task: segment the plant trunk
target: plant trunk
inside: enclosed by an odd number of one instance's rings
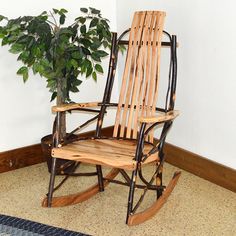
[[[57,105],[61,105],[65,103],[65,99],[64,92],[66,88],[66,84],[65,81],[67,81],[63,78],[59,78],[57,84]],[[59,137],[61,138],[59,139],[63,139],[66,135],[66,116],[64,111],[61,116],[61,120],[60,122],[61,124]]]

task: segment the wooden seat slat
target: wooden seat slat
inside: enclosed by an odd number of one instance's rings
[[[133,140],[128,140],[98,139],[90,140],[82,140],[74,142],[58,148],[53,148],[52,153],[53,157],[84,162],[95,164],[99,164],[116,168],[122,168],[128,170],[133,170],[136,165],[136,161],[132,160],[135,156],[137,141]],[[150,156],[143,164],[147,164],[159,160],[157,152],[156,154]],[[152,147],[152,145],[146,143],[144,146],[144,153],[147,153]]]

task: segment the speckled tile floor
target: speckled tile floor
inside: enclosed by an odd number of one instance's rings
[[[236,235],[236,194],[193,175],[187,172],[183,171],[178,184],[169,198],[167,202],[154,218],[138,226],[128,227],[125,223],[127,199],[127,188],[122,186],[112,184],[108,186],[104,192],[97,195],[83,203],[67,207],[47,209],[41,207],[41,201],[47,190],[49,176],[45,164],[40,164],[5,173],[0,174],[0,213],[23,218],[63,228],[100,236],[127,235],[158,236],[193,235],[232,236]],[[93,181],[93,177],[81,179],[81,184],[78,178],[71,178],[67,183],[66,188],[59,191],[63,192],[61,193],[83,188],[84,185]],[[165,169],[166,179],[169,179],[177,168],[166,164]],[[84,165],[83,169],[88,169],[92,167]]]

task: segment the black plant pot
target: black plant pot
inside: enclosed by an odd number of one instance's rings
[[[41,145],[43,153],[44,156],[47,162],[48,169],[49,173],[51,173],[52,159],[51,155],[52,143],[52,135],[47,135],[41,139]],[[59,159],[58,157],[56,164],[56,174],[62,174],[69,173],[74,170],[74,169],[76,162],[74,161],[70,161],[63,159]],[[74,139],[78,136],[75,135],[71,135],[70,139]]]

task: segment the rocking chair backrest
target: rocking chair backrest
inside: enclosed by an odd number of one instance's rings
[[[158,93],[158,84],[160,72],[160,53],[165,12],[155,11],[142,11],[135,13],[130,32],[128,49],[123,77],[123,79],[116,117],[113,135],[114,137],[131,138],[137,139],[138,127],[138,116],[148,116],[153,115],[155,111]]]

